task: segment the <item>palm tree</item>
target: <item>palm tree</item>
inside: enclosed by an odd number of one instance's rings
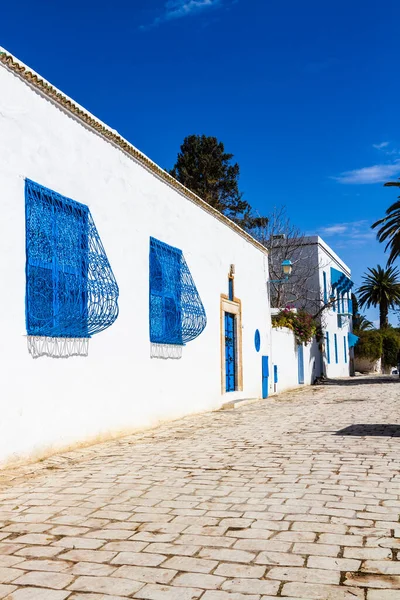
[[[365,331],[369,330],[374,329],[374,324],[363,315],[358,314],[354,317],[353,318],[353,328],[355,332],[360,331]]]
[[[386,242],[385,251],[390,250],[390,252],[387,264],[390,265],[400,256],[400,196],[399,200],[389,207],[386,212],[386,216],[376,222],[372,225],[372,229],[381,226],[377,233],[377,238],[380,243]],[[388,182],[383,185],[386,187],[400,187],[400,182]]]
[[[380,324],[380,329],[388,328],[388,315],[389,309],[394,309],[400,302],[400,274],[397,268],[391,266],[385,269],[378,265],[377,268],[369,268],[367,274],[363,276],[363,284],[358,290],[360,306],[368,308],[379,306]]]

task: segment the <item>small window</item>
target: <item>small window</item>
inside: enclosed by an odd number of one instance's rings
[[[324,300],[324,304],[326,304],[328,303],[327,284],[327,280],[326,273],[324,270],[323,275],[323,288]]]
[[[347,363],[348,361],[347,344],[346,336],[343,337],[344,347],[344,362]]]
[[[234,299],[234,282],[233,277],[229,277],[228,282],[228,297],[230,301],[233,301]]]

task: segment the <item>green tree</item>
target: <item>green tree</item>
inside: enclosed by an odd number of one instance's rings
[[[382,360],[383,364],[386,369],[397,365],[397,359],[400,348],[400,338],[399,334],[394,328],[389,328],[384,331],[382,335],[383,343],[383,349]]]
[[[400,255],[400,196],[399,200],[389,207],[386,212],[386,216],[376,222],[372,226],[373,229],[379,227],[377,234],[378,242],[385,243],[386,241],[385,252],[390,250],[388,261],[388,265],[391,265]],[[387,182],[384,187],[400,187],[400,182]]]
[[[239,177],[240,171],[238,163],[232,163],[233,155],[225,152],[224,144],[218,141],[216,137],[201,135],[190,135],[185,138],[180,148],[176,163],[170,173],[177,180],[213,207],[246,229],[250,230],[262,226],[267,222],[267,218],[255,216],[249,203],[243,199],[243,194],[239,189]]]
[[[369,331],[362,331],[358,332],[359,340],[354,349],[355,356],[357,357],[366,358],[370,360],[376,360],[381,358],[383,350],[383,342],[381,333],[377,330],[371,330]]]
[[[364,315],[357,314],[353,319],[353,326],[354,332],[366,331],[374,329],[374,326],[372,322],[367,319]]]
[[[398,269],[392,266],[385,269],[378,265],[377,268],[369,268],[367,274],[363,276],[363,284],[358,290],[360,306],[368,308],[379,306],[380,324],[380,329],[384,329],[388,327],[388,317],[389,309],[394,309],[400,302],[400,282]]]

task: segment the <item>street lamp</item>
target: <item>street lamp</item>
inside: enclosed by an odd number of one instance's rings
[[[284,278],[279,280],[269,280],[269,283],[284,283],[288,281],[293,269],[293,265],[291,261],[287,259],[286,259],[282,261],[281,265],[284,276]]]

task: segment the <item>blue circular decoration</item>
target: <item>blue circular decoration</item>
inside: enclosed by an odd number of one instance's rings
[[[260,350],[261,341],[260,338],[260,333],[258,329],[255,331],[254,342],[256,351],[259,352]]]

